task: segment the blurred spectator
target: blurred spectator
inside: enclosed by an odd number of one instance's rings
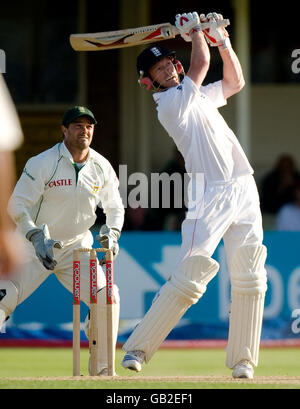
[[[293,201],[293,190],[297,179],[300,178],[300,174],[296,167],[295,161],[291,155],[287,154],[282,154],[279,158],[274,169],[266,175],[262,182],[261,187],[260,199],[262,212],[270,213],[275,215],[282,206],[287,203]]]
[[[166,230],[175,231],[181,229],[181,225],[185,217],[186,210],[185,203],[185,189],[184,176],[186,172],[184,160],[180,152],[175,147],[173,157],[159,173],[160,174],[165,173],[170,176],[175,174],[179,174],[181,179],[181,198],[175,197],[176,193],[173,182],[170,183],[170,206],[164,207],[162,201],[164,193],[162,187],[162,183],[160,183],[159,190],[159,208],[149,208],[146,217],[144,225],[144,230]],[[177,203],[181,203],[181,207],[178,207]]]
[[[300,179],[298,179],[294,187],[293,191],[294,199],[293,201],[282,206],[277,215],[276,220],[276,230],[285,231],[300,231]]]

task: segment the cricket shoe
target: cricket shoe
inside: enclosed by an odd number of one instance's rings
[[[122,361],[121,365],[125,368],[136,371],[136,372],[140,372],[142,368],[142,364],[144,361],[145,357],[145,353],[142,351],[137,350],[135,351],[131,351],[127,352]]]
[[[252,366],[248,360],[242,360],[237,364],[235,366],[232,375],[235,379],[236,378],[253,379],[254,375],[254,370]]]

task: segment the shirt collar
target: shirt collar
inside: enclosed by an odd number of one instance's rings
[[[175,85],[174,87],[171,87],[167,89],[162,90],[153,94],[153,98],[156,103],[158,104],[160,98],[162,94],[164,94],[168,91],[174,88],[175,88]],[[176,88],[177,87],[178,87],[177,85]]]
[[[63,156],[68,159],[72,162],[74,162],[73,158],[70,152],[63,141],[59,146],[59,150],[62,156]],[[89,148],[88,156],[87,157],[86,162],[92,158],[92,150],[93,149]]]

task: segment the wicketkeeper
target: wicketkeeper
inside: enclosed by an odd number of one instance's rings
[[[73,278],[72,274],[73,250],[81,247],[92,248],[93,238],[90,228],[96,223],[96,206],[101,206],[106,216],[106,224],[101,227],[99,237],[102,247],[113,249],[114,257],[118,252],[118,241],[124,221],[124,209],[119,192],[119,182],[109,161],[90,147],[93,137],[96,120],[89,108],[76,106],[65,112],[62,121],[63,141],[36,156],[29,159],[10,199],[10,212],[19,230],[26,240],[27,259],[24,264],[24,269],[21,274],[13,276],[10,280],[0,280],[0,328],[5,319],[53,273],[63,285],[72,293]],[[98,262],[98,337],[99,341],[98,360],[98,375],[107,375],[106,302],[105,276]],[[89,254],[83,253],[81,259],[81,299],[89,306]],[[115,285],[114,326],[115,343],[116,343],[119,319],[119,296],[118,289]],[[87,316],[86,331],[88,337],[89,325]],[[60,302],[54,298],[53,302]]]
[[[257,366],[267,279],[265,270],[266,248],[262,243],[263,239],[262,221],[257,189],[253,176],[253,171],[235,135],[217,110],[226,104],[227,99],[241,90],[244,85],[243,73],[238,59],[232,48],[228,33],[224,28],[218,28],[217,21],[223,17],[215,13],[198,16],[196,12],[176,15],[176,25],[185,41],[191,42],[192,49],[189,69],[186,76],[181,64],[176,58],[174,51],[170,51],[159,45],[148,47],[138,56],[137,63],[139,82],[155,92],[153,96],[157,105],[158,119],[174,141],[185,160],[186,171],[194,177],[198,174],[204,174],[204,197],[198,204],[198,209],[188,210],[186,218],[182,225],[182,241],[179,265],[159,292],[150,309],[128,339],[123,348],[127,352],[122,362],[125,368],[140,371],[144,362],[148,362],[160,345],[187,310],[203,296],[209,283],[219,271],[219,264],[211,257],[223,237],[231,281],[231,296],[230,323],[226,365],[233,370],[233,378],[253,378],[254,371],[253,366]],[[210,52],[207,43],[212,47],[218,47],[223,63],[223,80],[202,86],[210,65]],[[202,22],[210,22],[210,29],[201,30]]]

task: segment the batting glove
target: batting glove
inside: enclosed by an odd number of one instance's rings
[[[49,233],[48,226],[44,223],[41,228],[36,228],[31,230],[26,234],[26,238],[31,241],[35,249],[36,254],[39,259],[46,269],[50,270],[54,270],[57,263],[54,259],[53,249],[54,247],[60,249],[63,247],[63,243],[60,241],[52,240]]]
[[[192,12],[194,13],[189,13],[177,14],[175,18],[175,24],[179,31],[181,36],[184,40],[188,42],[192,41],[191,35],[195,32],[201,31],[201,26],[199,17],[197,12]]]
[[[117,257],[119,250],[118,240],[121,234],[119,230],[115,228],[109,228],[106,224],[101,227],[99,234],[95,237],[100,243],[102,247],[103,248],[107,249],[112,250],[114,259]],[[100,262],[101,265],[105,264],[105,260],[103,258]]]
[[[218,26],[218,22],[224,18],[221,14],[214,13],[210,13],[206,16],[203,14],[200,15],[200,19],[201,23],[209,23],[210,27],[203,30],[203,32],[208,44],[211,46],[218,46],[224,49],[229,48],[230,44],[229,35],[226,29],[223,27]]]

